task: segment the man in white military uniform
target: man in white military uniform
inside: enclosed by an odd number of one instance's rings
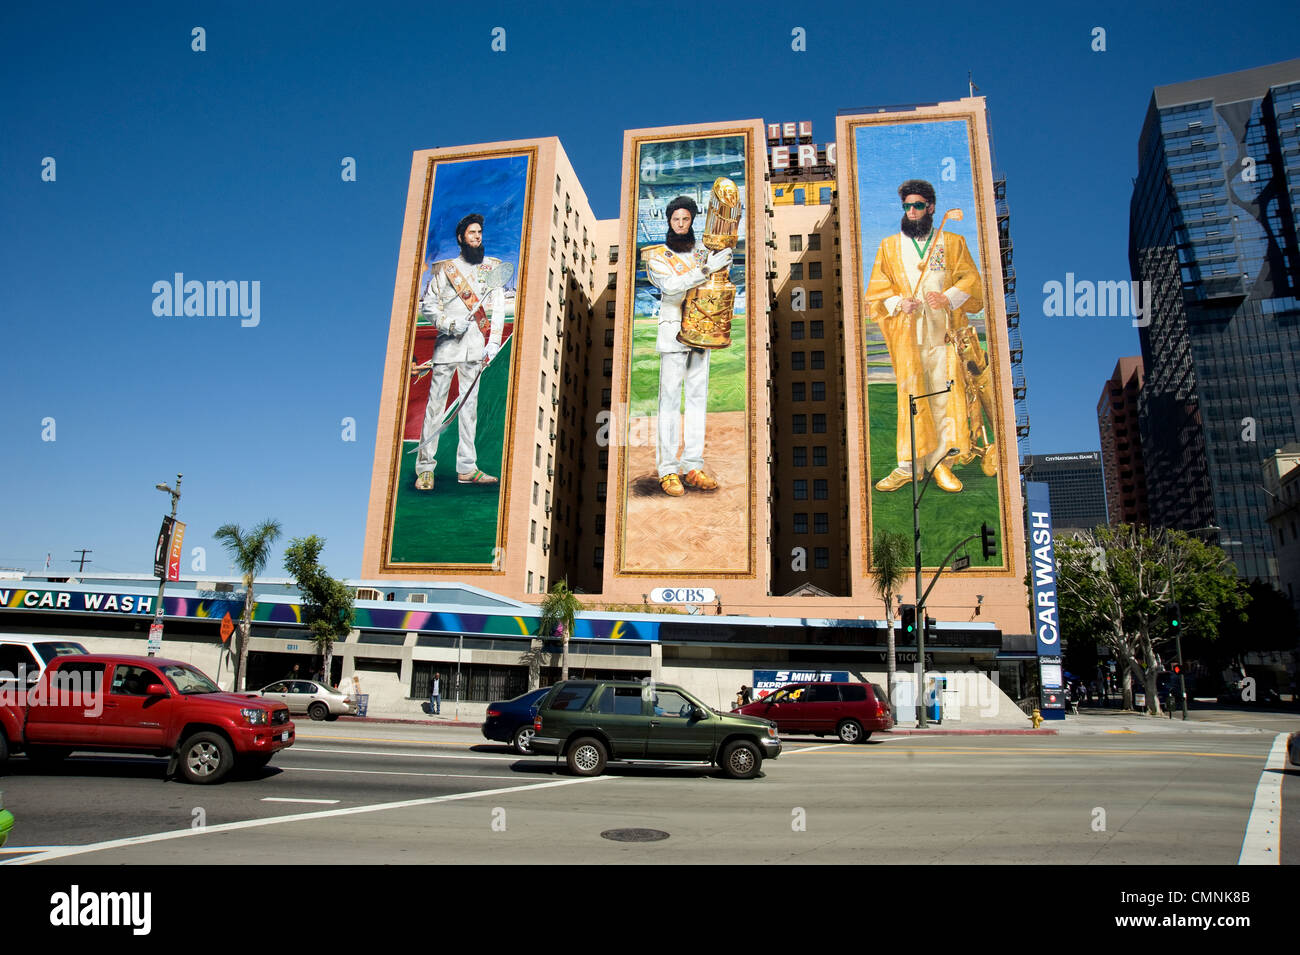
[[[684,496],[684,484],[698,490],[716,490],[719,484],[705,469],[703,460],[708,390],[709,350],[685,345],[676,339],[682,323],[682,302],[689,290],[703,284],[712,273],[730,268],[732,257],[731,248],[711,253],[696,245],[692,226],[699,209],[690,197],[680,196],[666,206],[668,226],[664,245],[648,247],[643,252],[648,280],[661,292],[656,349],[660,355],[660,369],[656,459],[661,488],[669,496]],[[683,383],[685,387],[684,444],[680,458],[678,452],[683,443],[682,404]]]
[[[498,479],[479,470],[476,459],[477,379],[500,350],[505,318],[505,293],[490,280],[501,261],[484,255],[482,237],[483,216],[473,213],[462,218],[455,229],[461,252],[457,258],[434,263],[432,277],[420,303],[420,313],[431,319],[438,332],[431,367],[431,382],[417,458],[415,489],[423,491],[433,490],[439,427],[445,412],[453,374],[458,375],[461,403],[458,413],[459,441],[457,451],[458,484],[496,485]]]

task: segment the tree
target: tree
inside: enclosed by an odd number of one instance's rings
[[[245,673],[253,610],[255,605],[254,580],[264,569],[269,559],[273,543],[280,535],[282,526],[277,522],[268,518],[245,534],[237,524],[225,524],[216,531],[214,538],[220,541],[232,558],[242,577],[245,590],[245,600],[237,637],[238,642],[233,690],[238,691],[244,688]]]
[[[1176,604],[1181,611],[1179,632],[1194,631],[1207,640],[1216,639],[1221,615],[1239,614],[1249,599],[1224,552],[1180,531],[1122,525],[1098,528],[1075,537],[1057,540],[1059,607],[1061,631],[1066,639],[1099,642],[1114,654],[1121,668],[1125,708],[1132,708],[1132,678],[1136,676],[1144,682],[1148,713],[1159,715],[1158,678],[1162,668],[1158,651],[1170,647],[1176,634],[1167,619],[1167,609]]]
[[[561,635],[563,647],[561,680],[568,680],[568,654],[569,642],[574,626],[575,615],[586,608],[568,586],[566,578],[554,584],[540,605],[541,615],[537,634],[545,639],[554,635]]]
[[[330,576],[319,562],[319,556],[325,545],[325,540],[315,535],[291,540],[285,552],[284,567],[295,580],[302,597],[302,619],[310,628],[318,650],[323,658],[323,679],[327,684],[331,684],[333,642],[345,638],[351,628],[353,613],[353,593],[345,583]]]
[[[887,694],[892,713],[897,720],[895,702],[896,666],[895,631],[893,621],[893,599],[913,571],[914,555],[909,550],[907,538],[901,533],[885,531],[874,536],[872,544],[872,566],[870,571],[874,589],[884,604],[887,627]]]

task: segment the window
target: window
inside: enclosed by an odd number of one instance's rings
[[[793,466],[798,467],[805,467],[807,464],[807,446],[795,446],[793,449]]]
[[[819,188],[819,204],[829,204],[832,200],[832,191],[831,187],[823,186]]]
[[[554,269],[548,271],[548,289],[554,289]]]
[[[814,549],[814,564],[816,569],[825,569],[829,568],[829,548],[819,547]]]
[[[610,328],[605,330],[604,339],[605,345],[608,347],[612,347],[614,343],[614,329]]]
[[[641,687],[607,687],[597,707],[597,712],[610,715],[623,715],[640,716],[642,712]]]
[[[602,407],[609,407],[611,403],[612,393],[611,389],[607,388],[603,388],[601,394],[601,399]]]
[[[794,204],[799,205],[805,204],[805,189],[801,187],[794,188],[793,194]]]
[[[823,293],[819,290],[811,290],[809,293],[809,309],[821,309],[823,306]],[[821,337],[819,334],[812,337]]]
[[[542,337],[542,354],[549,359],[551,356],[551,340],[544,335]]]
[[[807,433],[807,416],[803,414],[797,414],[792,416],[792,432],[796,434],[803,434]]]
[[[802,371],[805,370],[805,353],[801,351],[799,352],[791,352],[790,357],[792,370]]]
[[[549,302],[547,302],[546,307],[546,321],[548,324],[551,320],[552,312],[552,304]]]
[[[793,252],[799,252],[803,250],[803,237],[800,235],[791,235],[789,238],[789,250]]]
[[[600,534],[605,534],[606,515],[602,512],[596,515],[595,522],[595,531]]]
[[[535,466],[540,467],[541,463],[541,448],[540,444],[536,445],[535,458]]]
[[[820,238],[820,234],[814,233],[808,235],[808,245],[807,247],[809,251],[818,251],[821,249]]]
[[[791,401],[801,402],[806,400],[806,383],[802,382],[794,382],[791,386]]]
[[[806,479],[795,479],[793,483],[793,498],[796,500],[808,500],[808,483]]]
[[[544,395],[546,394],[546,390],[547,380],[546,374],[543,370],[541,373],[540,388],[540,393]]]
[[[812,381],[812,401],[824,401],[826,396],[825,385],[825,381]]]
[[[790,336],[792,340],[802,340],[804,337],[804,322],[800,321],[792,321],[790,327]]]
[[[530,569],[527,573],[526,593],[533,593],[533,573]]]
[[[824,321],[820,320],[812,320],[809,324],[810,337],[816,339],[820,339],[824,338]],[[817,304],[810,306],[817,308],[821,307],[820,303],[821,299],[819,292],[812,292],[809,296],[815,296]]]
[[[689,720],[696,709],[695,704],[688,700],[678,692],[660,688],[654,692],[653,705],[653,712],[655,716],[661,718]],[[639,686],[636,692],[640,693]]]
[[[594,548],[593,565],[594,567],[599,568],[603,567],[604,559],[604,547],[599,545]]]
[[[530,523],[530,543],[536,543],[536,536],[537,522],[533,519]]]
[[[791,264],[790,271],[790,279],[795,280],[803,280],[803,263],[796,262]]]
[[[615,317],[615,302],[612,298],[606,301],[606,319],[612,319]]]
[[[814,514],[814,533],[819,534],[827,534],[829,531],[828,514],[825,512],[819,512]]]
[[[826,417],[824,413],[813,414],[813,433],[826,433],[827,428]]]
[[[544,409],[540,408],[538,410],[537,427],[538,431],[542,429],[544,425]]]
[[[577,684],[569,683],[557,692],[550,704],[551,709],[571,711],[578,711],[583,709],[595,688],[593,684]]]
[[[827,465],[827,446],[814,446],[813,451],[813,465],[819,467]]]
[[[558,226],[559,222],[559,211],[557,206],[553,208],[553,224]]]
[[[604,358],[602,364],[602,372],[605,377],[612,377],[612,358]]]
[[[815,370],[825,369],[825,355],[824,351],[813,351],[811,354],[811,368]]]
[[[608,469],[608,450],[602,449],[598,455],[598,466],[602,469]]]
[[[598,482],[596,486],[596,499],[599,501],[605,501],[607,497],[607,482]]]
[[[612,273],[608,273],[607,282],[607,289],[612,290],[616,288],[617,278],[617,273],[610,272]]]
[[[828,481],[825,479],[815,479],[813,483],[813,496],[815,500],[828,500]]]
[[[617,263],[619,254],[619,248],[616,244],[609,247],[609,262],[612,264]]]
[[[806,534],[808,531],[808,517],[807,513],[795,513],[793,516],[793,529],[795,534]]]
[[[554,258],[557,253],[557,246],[556,239],[553,237],[551,240],[550,251],[551,257]]]
[[[808,275],[809,279],[822,279],[822,264],[819,260],[813,262],[809,263],[809,268]]]
[[[537,482],[533,482],[532,504],[537,504],[539,497],[539,486]]]

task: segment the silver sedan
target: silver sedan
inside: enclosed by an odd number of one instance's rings
[[[322,683],[305,680],[280,680],[263,688],[255,694],[264,698],[285,702],[292,714],[306,714],[313,720],[332,720],[341,715],[355,715],[357,710],[356,703],[347,695]]]

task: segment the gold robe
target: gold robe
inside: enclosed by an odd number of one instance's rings
[[[922,394],[935,389],[925,387],[927,370],[932,380],[953,380],[946,417],[955,423],[951,445],[965,455],[970,450],[970,431],[967,421],[964,383],[955,349],[950,344],[943,349],[945,368],[923,368],[922,349],[917,339],[917,318],[923,316],[932,336],[936,325],[952,330],[968,325],[968,315],[983,311],[982,281],[963,237],[947,232],[941,234],[916,297],[923,303],[911,316],[900,310],[891,315],[884,302],[893,296],[912,297],[915,278],[908,280],[901,250],[902,235],[895,233],[882,240],[874,262],[865,297],[869,318],[881,326],[897,383],[897,460],[901,463],[911,459],[909,394]],[[933,463],[925,460],[939,449],[939,432],[928,399],[918,402],[916,419],[917,459],[924,468]],[[925,300],[926,292],[948,293],[951,289],[960,291],[969,297],[954,309],[933,309]],[[927,346],[937,346],[942,339],[941,332],[939,341],[927,340]]]

